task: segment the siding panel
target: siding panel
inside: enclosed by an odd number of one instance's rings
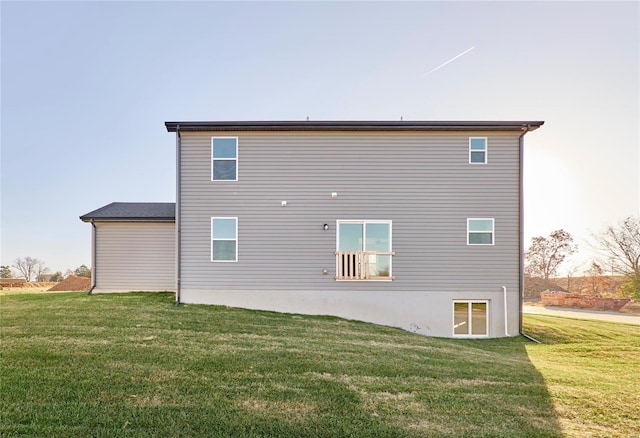
[[[303,297],[316,292],[333,296],[361,292],[398,294],[415,293],[422,297],[453,297],[476,296],[499,299],[502,285],[512,293],[510,312],[516,319],[509,324],[517,328],[517,292],[519,285],[519,132],[361,132],[357,133],[291,132],[229,132],[223,135],[238,137],[238,181],[211,181],[211,137],[223,133],[181,132],[181,220],[182,225],[181,284],[185,291],[193,291],[198,301],[209,294],[243,291],[250,294],[289,293]],[[393,274],[397,279],[391,282],[335,281],[336,220],[393,220]],[[211,263],[210,258],[210,220],[212,216],[238,217],[238,263]],[[495,246],[467,246],[466,225],[469,217],[495,217]],[[488,165],[468,164],[468,143],[471,136],[488,137]],[[447,306],[444,328],[431,334],[449,336],[450,310]],[[331,227],[327,232],[321,228],[325,222]],[[331,198],[331,192],[338,192],[337,200]]]
[[[175,291],[175,223],[132,223],[120,222],[116,223],[96,222],[97,237],[96,292],[133,291]]]

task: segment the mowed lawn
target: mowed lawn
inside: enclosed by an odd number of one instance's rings
[[[150,436],[418,437],[433,436],[640,436],[640,326],[526,315],[526,331],[544,343],[537,345],[521,337],[495,340],[459,340],[428,338],[394,329],[329,317],[315,317],[233,309],[215,306],[173,305],[173,294],[123,294],[87,296],[80,293],[32,294],[10,293],[1,296],[0,435],[41,437]]]

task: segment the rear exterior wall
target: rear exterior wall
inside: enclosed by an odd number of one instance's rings
[[[518,333],[519,244],[519,132],[229,132],[182,132],[180,182],[181,260],[181,302],[220,304],[299,313],[331,314],[405,328],[429,335],[452,336],[452,299],[489,299],[490,337]],[[336,224],[338,220],[392,220],[393,281],[335,281]],[[211,217],[238,217],[238,262],[211,262]],[[238,136],[238,181],[211,181],[211,139],[215,136]],[[467,218],[495,218],[495,246],[467,246]],[[469,164],[469,137],[488,137],[488,164]],[[507,288],[508,325],[505,332],[503,286]]]
[[[95,222],[96,228],[96,271],[95,275],[96,283],[95,292],[158,291],[175,291],[175,223],[155,222]]]

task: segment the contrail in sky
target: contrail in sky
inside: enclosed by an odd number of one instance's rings
[[[461,53],[445,62],[425,74],[428,75],[436,71],[466,54],[475,49],[475,46],[474,46],[470,48]]]

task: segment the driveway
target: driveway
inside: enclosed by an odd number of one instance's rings
[[[532,314],[558,316],[571,318],[597,320],[612,322],[617,322],[631,324],[640,325],[640,315],[625,314],[617,312],[582,309],[568,308],[549,306],[539,306],[523,305],[523,312],[526,314]]]

